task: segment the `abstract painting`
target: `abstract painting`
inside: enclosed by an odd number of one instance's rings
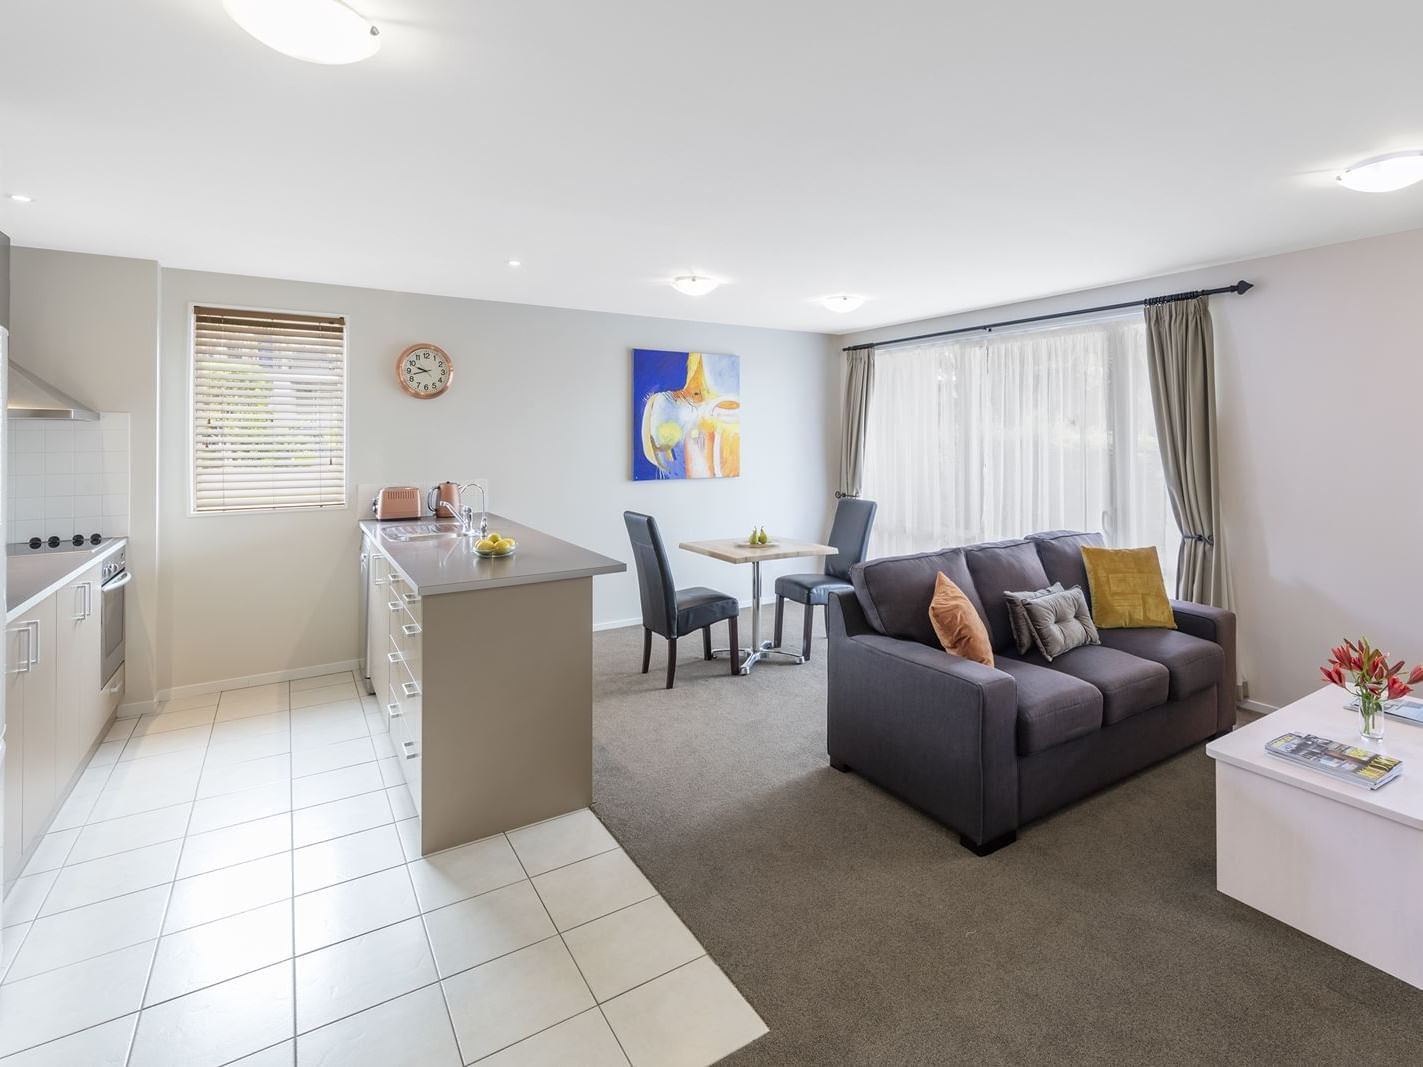
[[[740,476],[740,431],[739,356],[732,355],[635,349],[633,353],[633,480],[717,478]]]

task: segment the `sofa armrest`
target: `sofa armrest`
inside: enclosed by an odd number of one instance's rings
[[[1009,674],[912,641],[895,639],[871,630],[853,593],[838,593],[827,604],[827,626],[830,638],[827,704],[827,746],[833,764],[852,769],[938,818],[980,845],[1017,828],[1016,683]]]
[[[1236,616],[1232,611],[1191,602],[1172,600],[1171,605],[1178,629],[1183,633],[1218,644],[1224,652],[1224,662],[1218,688],[1217,733],[1229,732],[1235,724],[1238,687]]]

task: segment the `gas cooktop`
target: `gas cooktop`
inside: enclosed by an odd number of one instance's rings
[[[11,543],[5,547],[8,556],[55,552],[93,551],[111,542],[116,539],[94,533],[88,535],[76,534],[66,538],[55,536],[44,538],[35,537],[26,542]]]

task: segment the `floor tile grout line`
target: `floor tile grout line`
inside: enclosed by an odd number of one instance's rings
[[[527,868],[506,831],[505,837],[519,864],[535,893],[536,897],[539,901],[555,931],[568,957],[573,963],[591,998],[595,1007],[602,1017],[605,1024],[613,1035],[625,1059],[630,1063],[631,1060],[622,1044],[621,1040],[613,1029],[611,1022],[607,1019],[606,1014],[602,1009],[598,996],[593,990],[582,968],[567,941],[563,930],[559,929],[559,924],[554,918],[546,902],[543,898],[532,878],[528,876]],[[564,1018],[560,1023],[568,1020]],[[568,1016],[572,1018],[576,1016]]]
[[[414,883],[414,877],[410,870],[410,862],[408,858],[404,868],[409,882],[421,927],[436,977],[436,982],[446,1014],[446,1020],[450,1029],[450,1033],[454,1040],[457,1055],[463,1064],[464,1056],[459,1041],[459,1034],[453,1018],[453,1014],[440,972],[440,964],[434,949],[433,943]],[[402,855],[404,851],[402,843]]]
[[[67,967],[89,962],[109,954],[138,946],[158,939],[161,933],[154,937],[145,937],[131,943],[106,949],[100,952],[15,978],[10,978],[9,975],[23,950],[24,942],[16,951],[4,976],[0,986],[9,985],[43,975],[50,974]],[[94,902],[94,904],[104,904],[145,893],[163,887],[165,883],[147,887]],[[83,905],[77,908],[53,913],[43,919],[50,919],[71,914],[91,905]],[[38,918],[31,921],[27,935],[33,930],[33,926],[42,920]]]
[[[197,794],[201,788],[202,776],[206,766],[208,752],[211,746],[211,732],[203,750],[203,755],[194,789],[194,795],[189,807],[183,838],[168,886],[168,892],[159,926],[159,936],[155,942],[137,1007],[139,1015],[132,1032],[124,1058],[125,1067],[131,1060],[142,1024],[142,1014],[145,1009],[154,971],[162,945],[162,930],[166,925],[168,912],[171,907],[173,894],[186,845],[188,834],[197,801]]]

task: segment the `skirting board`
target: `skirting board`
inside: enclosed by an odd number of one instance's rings
[[[1277,706],[1268,704],[1260,701],[1248,699],[1238,701],[1237,706],[1239,709],[1252,714],[1263,715],[1278,710]]]
[[[191,696],[203,695],[230,689],[242,688],[354,670],[358,665],[357,659],[331,663],[186,685],[158,691],[155,701],[120,705],[115,715],[120,718],[133,717],[154,710],[157,705],[169,700]]]

